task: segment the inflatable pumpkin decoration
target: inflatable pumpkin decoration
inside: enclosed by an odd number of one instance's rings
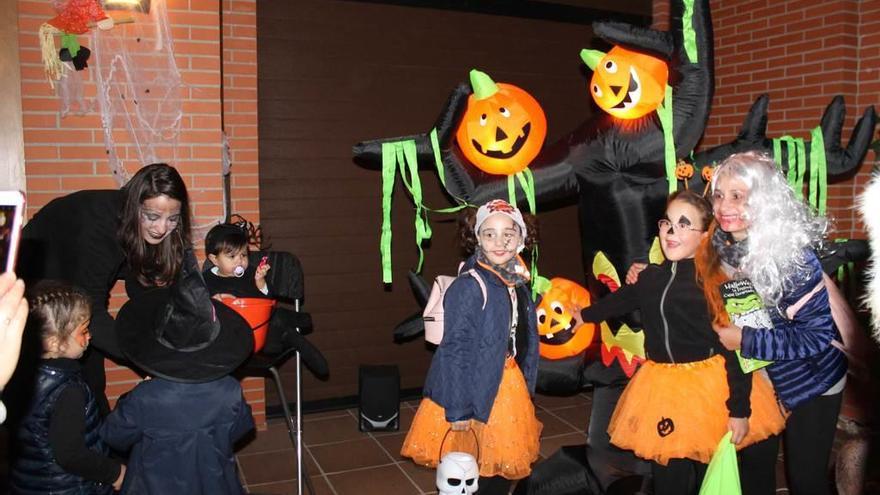
[[[576,327],[577,321],[573,318],[573,314],[585,307],[589,306],[591,301],[589,292],[583,287],[569,280],[558,277],[550,280],[551,288],[544,294],[536,312],[538,318],[539,348],[539,354],[546,359],[562,359],[581,354],[593,341],[596,334],[595,329],[595,324],[586,323]]]
[[[652,56],[616,46],[606,54],[595,50],[582,50],[581,57],[594,73],[590,83],[590,92],[594,100],[601,109],[613,116],[624,119],[633,119],[641,117],[657,109],[664,98],[668,75],[668,67],[664,61]]]
[[[473,94],[468,97],[467,106],[456,134],[458,145],[465,157],[475,166],[488,173],[498,175],[513,175],[525,169],[538,154],[543,145],[547,130],[546,117],[540,105],[529,93],[514,85],[495,82],[483,72],[471,70],[470,77]]]

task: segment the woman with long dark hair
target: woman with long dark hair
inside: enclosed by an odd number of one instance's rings
[[[144,166],[119,190],[89,190],[76,192],[52,201],[42,208],[24,228],[19,272],[27,282],[43,279],[62,280],[81,288],[90,296],[92,303],[91,333],[93,350],[87,352],[83,365],[85,380],[93,390],[103,413],[110,411],[105,394],[104,357],[122,358],[113,328],[114,322],[108,311],[110,293],[117,280],[125,278],[127,291],[134,289],[133,285],[148,286],[163,286],[173,281],[181,265],[184,252],[191,244],[191,214],[186,186],[176,169],[166,164],[159,163]]]

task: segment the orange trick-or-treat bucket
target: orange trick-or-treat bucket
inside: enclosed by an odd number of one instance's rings
[[[259,352],[265,345],[268,328],[272,310],[276,303],[274,299],[256,298],[223,298],[222,301],[245,319],[254,332],[254,352]]]

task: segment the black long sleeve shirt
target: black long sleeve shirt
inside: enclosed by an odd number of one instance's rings
[[[724,357],[730,396],[726,404],[731,417],[750,417],[751,377],[743,373],[735,353],[724,348],[712,327],[707,305],[702,289],[697,283],[694,261],[690,259],[650,266],[641,273],[636,284],[622,286],[618,291],[593,303],[582,311],[583,321],[598,322],[636,310],[640,308],[645,336],[645,349],[648,360],[663,363],[684,363],[704,360],[719,353]]]
[[[66,471],[86,479],[112,485],[117,480],[122,466],[119,461],[109,458],[87,447],[85,443],[86,406],[85,397],[80,388],[68,386],[59,395],[50,419],[48,440],[57,463]],[[71,368],[80,366],[77,361],[63,358],[49,360],[55,368]]]
[[[23,229],[18,272],[27,284],[43,279],[64,280],[85,291],[89,296],[92,304],[90,330],[92,337],[91,345],[113,359],[124,359],[117,341],[113,319],[108,312],[110,292],[118,279],[124,278],[127,267],[125,254],[118,239],[119,215],[123,205],[123,193],[118,190],[89,190],[77,192],[55,199],[43,207],[28,223]]]

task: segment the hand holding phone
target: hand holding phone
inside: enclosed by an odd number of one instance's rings
[[[0,262],[3,268],[3,272],[13,272],[17,258],[24,215],[25,197],[21,191],[13,190],[0,191]]]

